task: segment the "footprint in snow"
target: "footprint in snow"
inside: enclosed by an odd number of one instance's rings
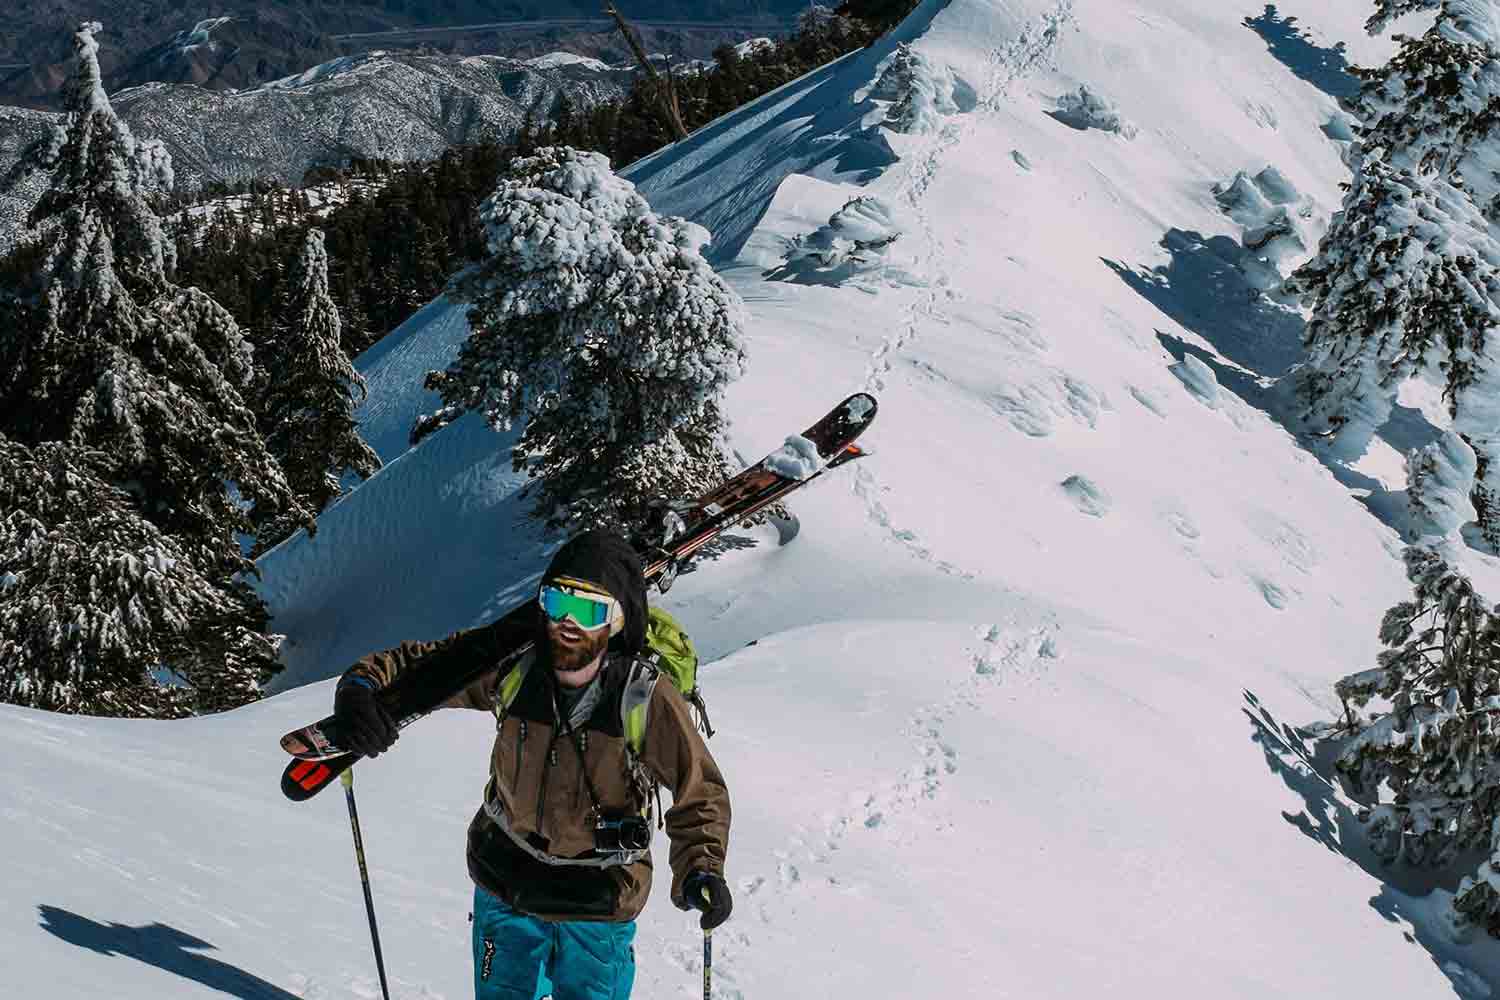
[[[1190,518],[1186,514],[1179,512],[1172,512],[1166,515],[1166,519],[1176,532],[1184,538],[1191,540],[1195,540],[1200,537],[1200,531]]]
[[[1267,604],[1278,610],[1285,609],[1289,601],[1287,593],[1279,586],[1269,581],[1256,577],[1252,577],[1252,581],[1256,584]]]
[[[1146,409],[1160,418],[1167,419],[1167,414],[1164,404],[1155,391],[1131,385],[1129,389],[1132,396]]]
[[[1112,508],[1112,498],[1103,488],[1086,477],[1076,474],[1069,477],[1060,484],[1061,489],[1070,497],[1081,512],[1096,517],[1103,517]]]

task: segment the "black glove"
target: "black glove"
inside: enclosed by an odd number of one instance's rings
[[[683,894],[686,902],[703,913],[699,924],[704,931],[718,927],[728,919],[732,910],[732,899],[728,885],[722,877],[705,871],[693,871],[683,880]]]
[[[378,703],[374,689],[363,680],[351,678],[341,682],[336,691],[334,716],[338,742],[344,749],[362,756],[374,757],[388,749],[398,738],[398,727],[388,711]]]

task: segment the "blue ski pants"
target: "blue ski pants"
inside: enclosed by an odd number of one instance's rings
[[[515,910],[491,893],[475,887],[472,932],[476,1000],[539,1000],[549,995],[555,1000],[629,1000],[634,978],[634,922],[614,923],[584,921],[549,922]]]

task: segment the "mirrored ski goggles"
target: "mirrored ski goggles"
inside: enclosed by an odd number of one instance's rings
[[[609,595],[592,590],[571,581],[556,580],[542,586],[539,593],[539,604],[549,620],[559,623],[569,618],[581,629],[589,632],[610,626],[612,635],[624,626],[623,612],[618,601]]]

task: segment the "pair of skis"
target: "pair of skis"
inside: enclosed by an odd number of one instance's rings
[[[865,392],[850,396],[800,435],[789,439],[786,446],[698,499],[661,508],[659,520],[634,540],[646,563],[645,580],[666,591],[685,562],[726,529],[778,503],[790,493],[828,471],[867,454],[854,443],[874,419],[878,402]],[[376,696],[402,728],[441,706],[478,677],[497,669],[502,673],[529,651],[536,632],[536,603],[526,600],[488,627],[503,653],[462,670],[414,671],[402,675]],[[311,798],[358,761],[358,755],[342,750],[333,716],[284,735],[280,744],[294,759],[285,767],[281,787],[286,797],[296,802]],[[817,462],[810,462],[809,445],[816,450]]]

